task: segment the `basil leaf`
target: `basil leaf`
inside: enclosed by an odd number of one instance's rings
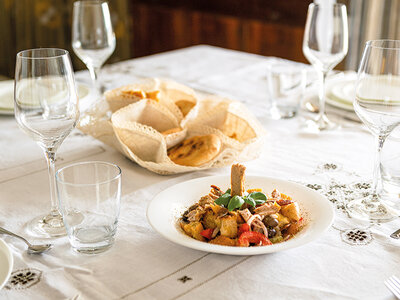
[[[245,197],[243,198],[245,202],[246,203],[254,207],[256,206],[256,202],[253,198],[249,197]]]
[[[262,200],[266,201],[267,200],[267,196],[264,193],[260,192],[254,192],[252,193],[248,196],[255,200]]]
[[[244,204],[244,199],[241,197],[237,195],[233,197],[232,197],[230,201],[229,200],[228,209],[229,211],[233,211],[234,209],[239,208]]]
[[[255,200],[256,204],[257,205],[266,203],[265,202],[265,200]]]
[[[257,199],[256,201],[255,199],[255,204],[258,205],[265,203],[265,200],[261,200]]]
[[[231,189],[230,188],[224,193],[226,194],[230,194],[231,193]]]
[[[222,206],[227,207],[231,197],[230,194],[224,194],[219,197],[219,198],[214,201],[217,205],[224,205]]]

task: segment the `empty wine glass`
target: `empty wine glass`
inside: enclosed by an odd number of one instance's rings
[[[400,124],[400,41],[392,40],[375,40],[367,42],[364,51],[359,67],[355,93],[354,108],[357,114],[374,136],[376,140],[376,152],[371,192],[368,197],[354,200],[348,203],[347,208],[350,214],[358,218],[384,221],[389,220],[398,215],[396,211],[391,208],[379,197],[378,184],[380,177],[380,170],[381,150],[386,139],[393,129]]]
[[[116,44],[115,35],[113,31],[108,4],[106,1],[87,0],[85,1],[78,1],[74,2],[73,13],[72,38],[72,46],[75,53],[86,65],[90,73],[95,88],[102,92],[103,88],[98,82],[98,78],[101,67],[114,51]]]
[[[312,3],[309,5],[303,43],[303,52],[308,61],[311,63],[318,73],[320,81],[319,88],[319,113],[316,120],[311,122],[311,126],[319,130],[331,129],[337,126],[327,118],[325,111],[325,83],[327,75],[345,56],[348,50],[348,30],[346,6],[342,4],[326,2],[322,1],[320,5]]]
[[[62,218],[57,205],[55,190],[55,165],[56,151],[63,141],[75,126],[79,117],[78,101],[73,71],[68,51],[60,49],[45,48],[21,51],[17,54],[16,65],[14,95],[15,117],[20,128],[36,142],[44,150],[47,162],[50,185],[50,192],[51,210],[49,214],[38,217],[28,224],[28,228],[33,234],[50,237],[65,235],[66,233]]]

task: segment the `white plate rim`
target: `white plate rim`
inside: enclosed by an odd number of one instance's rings
[[[326,102],[326,103],[337,108],[344,109],[342,110],[350,111],[354,112],[354,108],[353,105],[347,104],[341,102],[331,98],[327,95],[325,96]]]
[[[193,239],[187,236],[177,228],[176,224],[168,224],[174,227],[178,235],[174,236],[168,235],[163,229],[159,227],[155,218],[158,202],[169,192],[174,189],[178,189],[186,185],[190,185],[198,183],[202,181],[206,181],[210,184],[217,184],[216,181],[229,178],[231,177],[227,175],[216,175],[212,176],[202,177],[182,182],[169,187],[160,192],[152,199],[147,208],[146,215],[148,221],[153,229],[166,239],[179,245],[198,250],[215,253],[233,255],[257,255],[277,252],[294,248],[308,243],[313,241],[329,229],[333,222],[335,213],[332,204],[327,198],[316,191],[297,183],[287,180],[264,176],[251,175],[246,176],[248,181],[255,180],[264,180],[285,185],[303,192],[305,191],[319,200],[326,209],[326,218],[320,221],[319,228],[315,234],[310,236],[301,232],[295,237],[285,242],[269,246],[261,247],[252,247],[248,248],[213,245]],[[188,206],[194,203],[199,199],[189,199]],[[308,228],[304,228],[304,232],[307,232]],[[284,193],[286,191],[280,190]],[[250,188],[256,188],[252,186]],[[312,226],[310,224],[306,226]]]
[[[76,85],[78,94],[79,94],[79,90],[81,90],[83,95],[79,99],[79,101],[81,101],[90,95],[91,91],[91,90],[90,86],[85,83],[75,81]],[[3,89],[14,89],[14,80],[2,80],[4,81],[0,81],[0,90]],[[14,115],[14,108],[15,107],[11,108],[0,107],[0,115]]]
[[[11,274],[13,267],[13,262],[14,264],[13,257],[13,256],[9,247],[5,241],[0,238],[0,251],[4,253],[8,259],[8,267],[7,274],[1,283],[1,278],[0,281],[0,290],[2,289],[7,282]]]

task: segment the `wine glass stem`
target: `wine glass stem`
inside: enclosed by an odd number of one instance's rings
[[[372,195],[377,195],[378,183],[380,179],[380,171],[381,151],[386,138],[386,135],[377,135],[375,140],[376,146],[375,159],[374,164],[373,175],[372,188],[372,192],[371,190]]]
[[[319,111],[318,120],[321,121],[322,121],[325,114],[325,85],[327,74],[327,72],[321,71],[319,73],[320,80],[319,89]]]
[[[55,151],[50,150],[46,148],[45,153],[48,169],[49,181],[50,185],[50,189],[51,209],[51,213],[50,211],[51,216],[55,217],[59,215],[60,215],[56,199],[55,182],[55,159],[56,155]]]
[[[99,85],[98,80],[100,71],[100,67],[88,66],[88,69],[90,73],[91,79],[92,79],[93,85],[95,89],[99,89]]]

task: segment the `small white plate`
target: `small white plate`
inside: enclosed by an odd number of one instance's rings
[[[353,104],[354,99],[355,95],[356,73],[352,72],[345,72],[342,77],[333,80],[327,84],[326,98],[326,102],[331,105],[335,107],[349,111],[354,111]]]
[[[9,278],[12,271],[13,265],[13,257],[11,252],[7,244],[1,239],[0,240],[0,291],[2,288],[7,282]]]
[[[330,95],[328,95],[324,98],[326,99],[326,103],[334,107],[342,109],[347,111],[351,111],[354,112],[354,108],[352,104],[348,104],[337,100],[337,99],[330,97]]]
[[[331,87],[331,93],[334,99],[335,98],[336,98],[342,102],[347,104],[352,105],[354,100],[355,94],[355,87],[356,81],[355,79],[353,80],[348,80],[339,82]]]
[[[326,198],[315,191],[299,184],[283,180],[261,176],[246,176],[246,188],[261,188],[268,193],[272,192],[276,188],[281,192],[289,195],[298,202],[304,216],[307,221],[306,227],[293,238],[285,242],[273,245],[260,247],[252,247],[246,248],[215,245],[204,242],[198,241],[184,234],[177,222],[183,212],[190,206],[196,202],[210,191],[210,185],[213,184],[224,190],[228,189],[230,185],[230,176],[210,176],[187,181],[170,187],[159,193],[150,203],[147,210],[147,218],[151,226],[164,237],[171,241],[183,246],[203,251],[217,253],[233,255],[253,255],[271,253],[289,249],[303,245],[312,241],[321,236],[330,226],[334,217],[334,211],[331,204]]]
[[[8,80],[4,81],[0,81],[0,115],[13,115],[14,113],[14,80]],[[86,97],[90,93],[90,89],[88,86],[81,83],[76,83],[77,87],[78,98],[81,100]]]

